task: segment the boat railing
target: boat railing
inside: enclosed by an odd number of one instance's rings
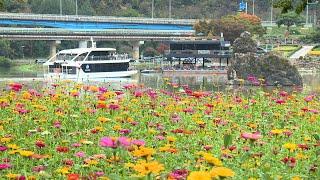
[[[129,58],[128,54],[118,54],[114,55],[100,56],[90,56],[88,57],[88,61],[98,61],[113,60],[125,60]]]

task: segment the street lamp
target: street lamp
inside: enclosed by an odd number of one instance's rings
[[[76,12],[76,16],[78,16],[78,5],[77,0],[75,0]]]
[[[60,15],[62,15],[62,0],[60,0]]]
[[[169,18],[171,18],[172,6],[172,0],[169,0]]]
[[[154,17],[154,0],[152,0],[152,20]]]

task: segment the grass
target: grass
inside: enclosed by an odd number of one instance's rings
[[[301,46],[297,45],[282,45],[278,47],[273,49],[273,51],[280,52],[282,54],[283,54],[284,57],[289,57],[293,54],[300,49],[301,49]]]

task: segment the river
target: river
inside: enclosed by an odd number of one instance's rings
[[[98,79],[94,79],[86,83],[112,87],[112,88],[117,89],[121,88],[125,84],[133,83],[138,84],[142,84],[146,87],[149,87],[159,89],[165,87],[164,78],[168,79],[169,82],[173,82],[179,85],[188,85],[191,89],[195,90],[218,91],[222,91],[235,87],[226,86],[227,79],[226,75],[205,76],[203,75],[193,76],[186,74],[179,75],[175,76],[163,77],[162,73],[156,73],[154,74],[138,74],[131,78],[118,78]],[[44,81],[42,72],[34,73],[29,73],[13,72],[13,70],[9,68],[0,68],[0,80],[2,83],[9,81],[16,81],[28,83],[34,81]],[[308,74],[302,74],[304,84],[303,91],[308,92],[320,92],[320,73],[310,73]]]

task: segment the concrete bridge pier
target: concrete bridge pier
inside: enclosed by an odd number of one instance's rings
[[[88,41],[79,41],[79,48],[88,48]]]
[[[57,45],[61,43],[61,41],[55,40],[56,41],[51,41],[50,44],[50,57],[53,57],[57,52]]]
[[[132,56],[134,60],[139,60],[140,54],[139,50],[140,52],[140,41],[133,41],[132,46],[133,49]]]

